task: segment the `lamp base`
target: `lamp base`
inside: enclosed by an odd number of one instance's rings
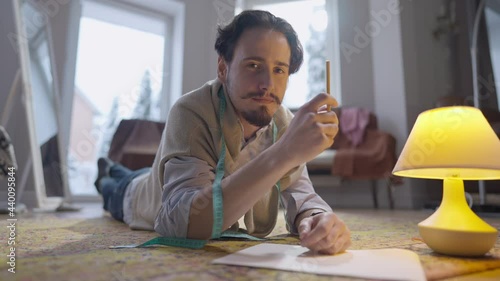
[[[425,243],[432,249],[437,252],[443,254],[457,256],[480,256],[486,254],[495,244],[498,234],[498,230],[489,225],[476,215],[469,207],[466,202],[463,181],[455,179],[445,179],[444,183],[443,198],[440,207],[430,217],[418,224],[420,234]]]
[[[481,256],[487,253],[495,244],[497,237],[497,232],[491,232],[457,231],[424,226],[419,225],[419,231],[422,238],[431,249],[438,253],[455,256],[466,256],[470,257]]]

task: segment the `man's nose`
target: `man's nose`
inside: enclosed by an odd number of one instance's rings
[[[270,92],[272,92],[274,89],[274,79],[271,70],[263,70],[265,71],[261,71],[259,79],[259,89],[263,91]]]

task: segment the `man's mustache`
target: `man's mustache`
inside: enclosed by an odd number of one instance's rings
[[[252,92],[247,94],[242,98],[246,99],[257,98],[262,98],[266,96],[266,94],[264,93]],[[268,95],[279,105],[281,104],[281,100],[275,95],[271,93]]]

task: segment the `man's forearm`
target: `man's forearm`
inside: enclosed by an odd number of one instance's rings
[[[277,145],[273,145],[244,166],[231,175],[225,178],[222,182],[222,192],[224,200],[224,205],[223,230],[227,229],[241,217],[261,198],[269,191],[280,178],[294,166],[284,153],[280,149]],[[211,234],[213,223],[212,194],[212,187],[199,190],[192,203],[189,217],[188,232],[188,237],[198,239],[209,239]]]

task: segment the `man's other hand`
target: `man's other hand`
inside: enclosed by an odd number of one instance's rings
[[[300,223],[298,230],[300,235],[301,245],[308,248],[312,251],[322,254],[336,254],[345,251],[351,244],[351,240],[350,231],[344,222],[337,217],[334,213],[327,212],[304,218]]]

